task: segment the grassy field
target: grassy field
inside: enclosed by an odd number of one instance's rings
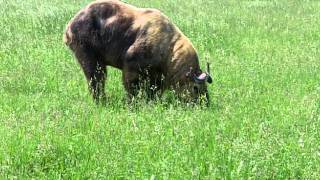
[[[190,38],[199,52],[202,68],[207,61],[211,62],[214,82],[209,88],[213,103],[209,108],[191,107],[168,101],[148,103],[143,102],[129,106],[124,101],[125,93],[121,83],[121,72],[110,68],[107,85],[108,103],[104,106],[96,106],[88,93],[85,79],[79,66],[69,50],[63,44],[62,37],[65,26],[70,19],[79,9],[87,4],[90,0],[0,0],[0,179],[103,179],[107,178],[132,179],[270,179],[318,179],[320,175],[320,2],[299,0],[240,1],[236,0],[174,0],[127,0],[132,4],[143,7],[152,7],[160,9]]]

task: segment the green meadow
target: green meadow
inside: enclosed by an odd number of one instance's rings
[[[207,62],[211,63],[211,71],[214,81],[209,87],[211,107],[188,106],[171,98],[165,98],[161,101],[148,102],[141,100],[136,103],[128,105],[124,99],[125,93],[121,80],[121,72],[109,67],[106,89],[108,100],[106,104],[96,106],[89,94],[84,76],[75,58],[62,41],[63,33],[67,22],[91,0],[0,0],[0,179],[318,179],[320,175],[320,1],[294,0],[243,1],[235,0],[127,0],[128,3],[141,7],[153,7],[161,10],[191,39],[199,54],[203,70]]]

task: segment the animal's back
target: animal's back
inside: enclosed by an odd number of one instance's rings
[[[156,66],[166,72],[169,66],[175,69],[175,62],[171,61],[185,61],[181,54],[196,54],[196,53],[191,43],[175,25],[163,14],[159,10],[147,8],[138,8],[127,4],[117,0],[99,0],[90,4],[78,12],[73,19],[69,23],[65,35],[65,43],[71,47],[71,49],[76,49],[78,44],[84,44],[99,52],[101,56],[105,59],[107,65],[111,65],[121,69],[127,60],[136,64],[136,66]],[[180,58],[177,59],[177,54]]]
[[[151,61],[159,61],[160,58],[165,59],[168,57],[173,38],[177,35],[175,27],[161,12],[155,9],[151,9],[137,8],[117,0],[100,0],[90,4],[78,12],[68,25],[64,37],[64,42],[72,48],[70,49],[76,49],[78,44],[85,44],[101,52],[101,55],[110,61],[124,61],[120,58],[130,57],[133,53],[142,55],[141,56],[150,58],[150,63],[155,63]]]
[[[86,43],[92,45],[93,47],[100,46],[105,46],[110,45],[121,40],[125,38],[128,40],[134,33],[130,34],[126,31],[129,31],[135,17],[135,13],[138,9],[133,6],[129,5],[117,0],[99,0],[91,3],[77,13],[72,20],[68,23],[66,31],[64,35],[64,41],[67,45],[71,45],[71,43],[76,42]]]

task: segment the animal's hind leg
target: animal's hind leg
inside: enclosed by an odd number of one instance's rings
[[[106,75],[107,75],[106,67],[103,63],[100,56],[93,50],[89,48],[86,48],[82,47],[84,48],[78,48],[76,49],[75,54],[82,68],[87,80],[89,88],[89,90],[93,97],[96,102],[97,103],[98,103],[105,100],[105,91],[104,93]]]

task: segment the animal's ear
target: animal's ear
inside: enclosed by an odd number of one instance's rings
[[[198,76],[195,76],[194,79],[195,82],[198,83],[203,83],[207,82],[211,84],[212,83],[212,79],[210,75],[207,73],[202,73]]]

